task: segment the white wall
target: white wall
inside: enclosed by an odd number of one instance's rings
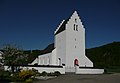
[[[8,66],[4,66],[4,70],[7,71],[11,70],[11,67]]]
[[[85,56],[85,28],[84,28],[80,19],[76,11],[71,17],[69,20],[69,21],[66,27],[66,66],[69,67],[74,67],[74,60],[77,59],[78,59],[79,65],[80,66],[93,67],[93,63]],[[74,24],[78,26],[77,28],[79,29],[75,30],[74,29]],[[74,20],[77,19],[76,21]]]
[[[52,53],[46,53],[48,54],[39,55],[38,58],[37,58],[30,64],[28,65],[34,65],[34,64],[38,63],[38,65],[51,65],[52,63]]]
[[[24,67],[24,69],[33,69],[33,68],[37,70],[38,70],[38,72],[42,73],[44,71],[48,73],[49,73],[53,72],[58,71],[62,74],[65,74],[65,67],[63,65],[63,68],[62,68],[57,67],[59,68],[55,67],[57,68],[50,67]]]
[[[66,31],[64,31],[56,35],[55,36],[55,41],[56,55],[56,61],[57,65],[61,65],[66,63]],[[58,58],[62,59],[61,60],[61,64],[59,64],[59,59]]]
[[[38,65],[49,65],[53,62],[51,62],[52,60],[51,55],[52,57],[52,53],[49,53],[45,54],[39,56],[39,61]]]
[[[51,62],[52,62],[51,65],[57,65],[56,58],[56,48],[52,51]]]
[[[103,74],[104,73],[104,69],[98,69],[86,68],[79,68],[77,65],[75,74]]]

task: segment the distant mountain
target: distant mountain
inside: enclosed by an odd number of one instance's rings
[[[119,67],[120,69],[120,42],[112,42],[114,43],[107,44],[102,46],[89,49],[86,49],[86,53],[87,57],[89,57],[93,62],[95,67],[113,68]]]

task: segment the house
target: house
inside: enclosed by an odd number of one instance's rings
[[[0,70],[3,70],[4,69],[3,65],[2,61],[3,63],[3,56],[2,58],[3,53],[4,52],[0,51]]]
[[[1,63],[2,59],[3,59],[2,54],[3,56],[3,52],[1,50],[0,53],[0,65],[3,65],[3,63]]]

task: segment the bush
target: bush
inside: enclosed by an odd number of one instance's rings
[[[30,78],[26,80],[26,83],[32,83],[33,81],[34,80]]]
[[[11,81],[15,82],[16,81],[21,81],[20,76],[19,78],[19,73],[14,73],[12,74],[11,75]]]
[[[33,77],[33,80],[35,76],[35,72],[31,70],[24,70],[20,72],[19,75],[20,79],[24,81],[27,81],[25,80],[29,79]]]
[[[44,71],[40,74],[38,75],[43,76],[58,76],[62,74],[58,71],[48,73]]]
[[[44,71],[40,74],[43,76],[49,75],[48,74],[48,73]]]
[[[49,76],[54,76],[56,75],[52,72],[47,74]]]
[[[32,71],[37,75],[35,76],[39,76],[40,73],[37,71],[39,70],[37,70],[33,68],[32,67]]]
[[[56,76],[58,76],[62,74],[58,71],[55,71],[54,74]]]
[[[19,82],[17,81],[21,82],[32,83],[35,77],[36,73],[34,71],[30,70],[23,70],[23,71],[15,73],[13,73],[6,71],[1,71],[0,74],[0,80],[7,81],[8,81],[11,82],[9,81],[15,82]]]
[[[12,74],[8,71],[1,71],[0,74],[0,79],[3,80],[10,80],[10,74]]]

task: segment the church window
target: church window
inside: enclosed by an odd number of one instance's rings
[[[76,31],[78,31],[78,25],[76,25]]]
[[[58,64],[61,65],[61,58],[58,58]]]
[[[76,49],[76,46],[75,47]]]
[[[76,42],[76,37],[75,40]]]
[[[76,26],[76,31],[78,31],[78,28]]]
[[[74,31],[76,27],[76,26],[74,23]]]
[[[77,19],[75,17],[75,23],[77,23]]]
[[[78,25],[74,24],[74,31],[78,31]]]

